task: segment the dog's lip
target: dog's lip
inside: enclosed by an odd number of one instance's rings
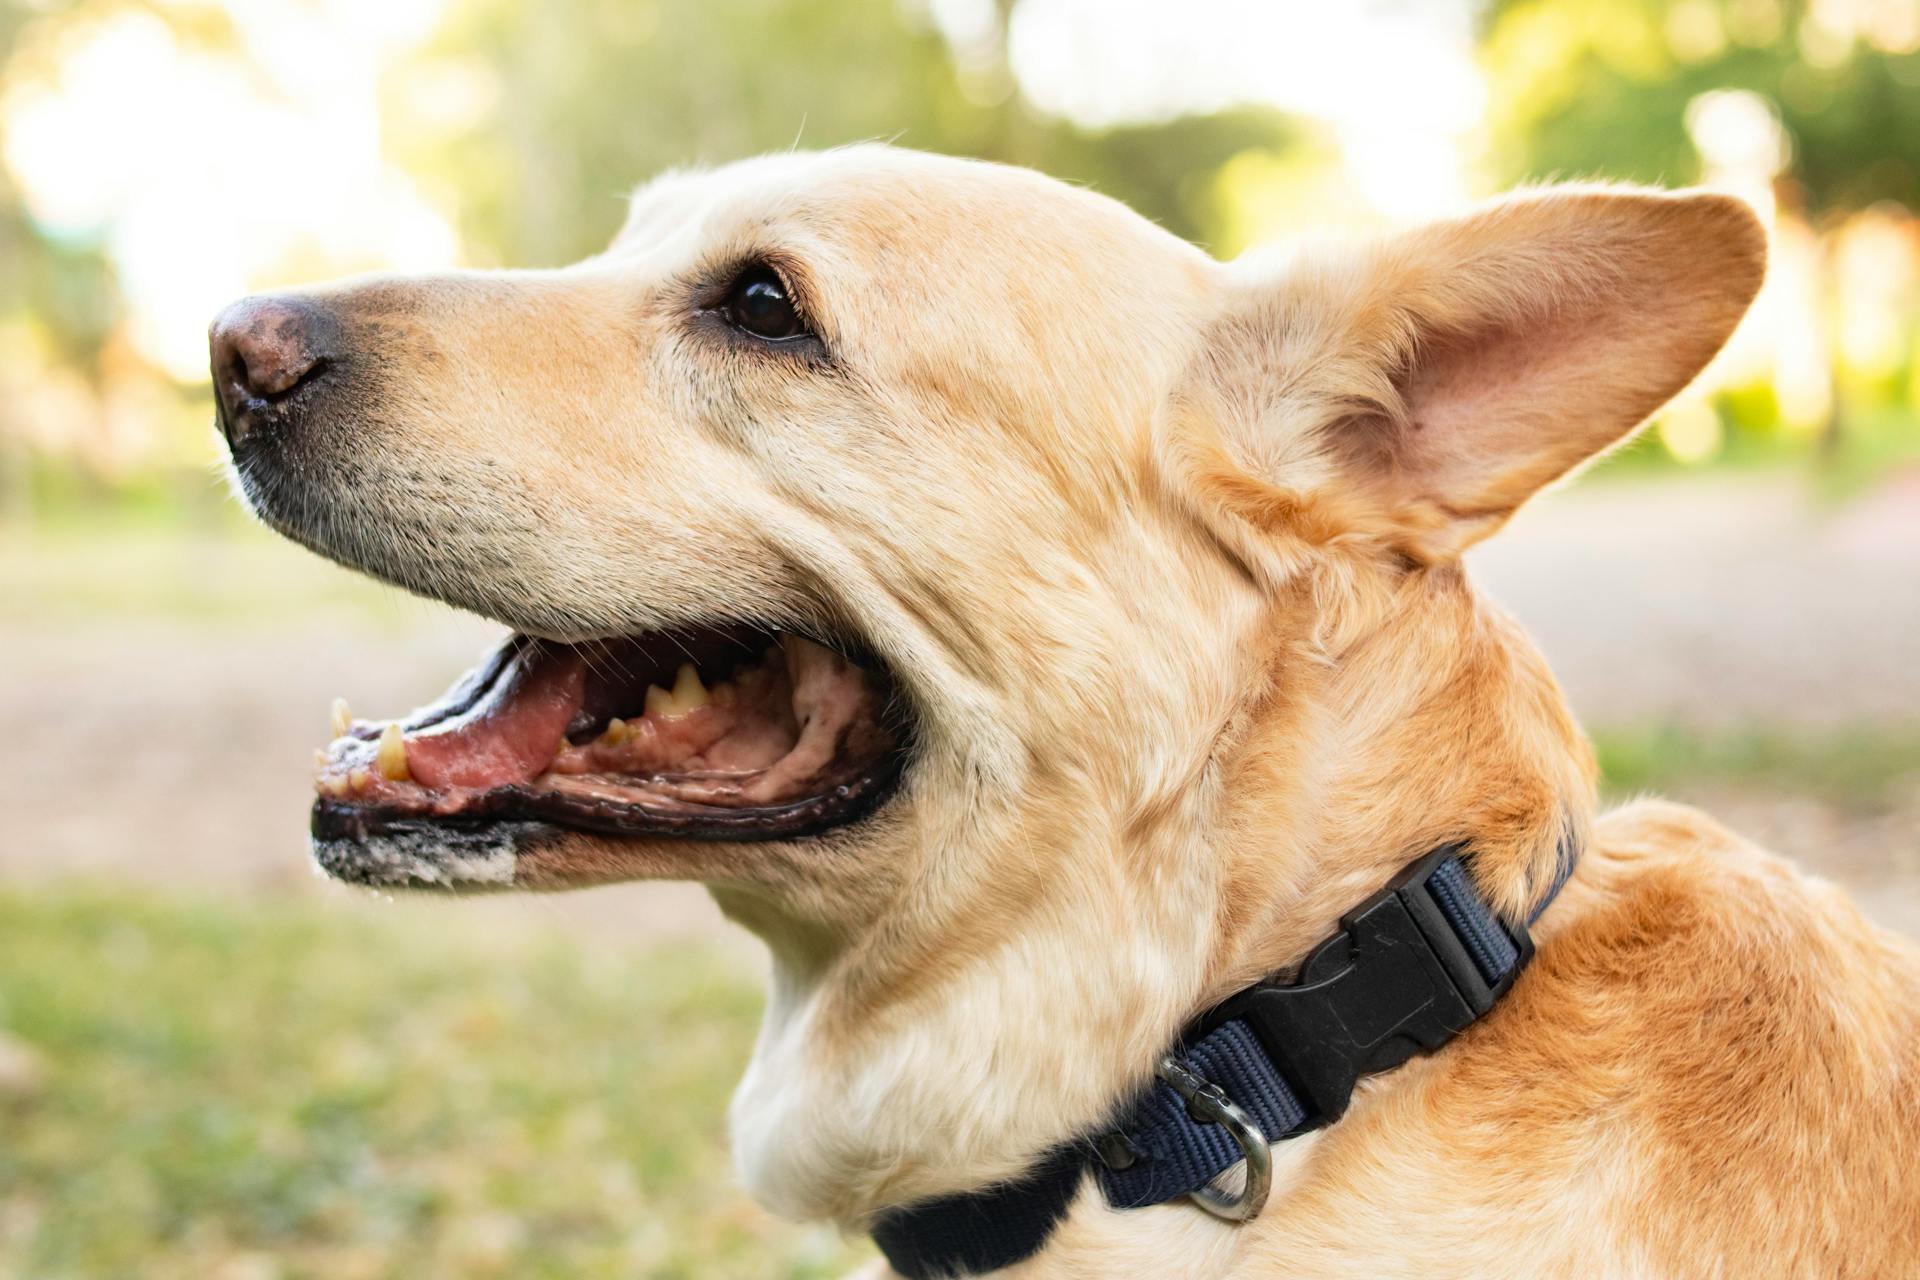
[[[905,752],[895,752],[882,767],[825,794],[786,806],[672,815],[632,805],[625,813],[605,808],[573,807],[550,795],[511,787],[488,795],[489,813],[443,817],[397,813],[321,799],[312,808],[310,830],[315,867],[334,880],[376,888],[477,892],[578,887],[628,878],[626,871],[568,854],[568,838],[582,833],[625,840],[674,842],[682,847],[674,878],[711,879],[698,848],[719,843],[775,842],[800,843],[856,823],[879,809],[896,791],[904,774]],[[523,868],[530,860],[539,864],[533,876]]]
[[[523,648],[543,642],[541,638],[516,631],[506,642],[492,649],[482,661],[459,678],[439,697],[394,722],[405,732],[410,734],[432,728],[469,712],[500,679],[506,668]],[[354,722],[343,736],[369,741],[376,739],[382,729],[379,722]]]
[[[862,817],[892,793],[902,773],[902,754],[891,752],[879,766],[849,778],[818,794],[782,805],[727,808],[704,806],[675,809],[573,796],[539,788],[512,786],[493,789],[456,815],[440,815],[404,812],[326,799],[317,800],[312,810],[311,832],[315,841],[355,841],[396,832],[473,831],[488,827],[537,823],[596,834],[632,838],[669,837],[739,841],[793,839],[816,835]]]

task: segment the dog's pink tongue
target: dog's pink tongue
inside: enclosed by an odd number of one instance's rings
[[[415,781],[431,788],[458,787],[482,789],[528,782],[547,769],[567,728],[584,701],[584,663],[577,649],[557,646],[537,653],[522,652],[478,704],[457,719],[405,740],[408,770]]]

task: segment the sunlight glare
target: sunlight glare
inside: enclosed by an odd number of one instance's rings
[[[1471,10],[1455,0],[1418,6],[1381,2],[1317,5],[1284,0],[1200,0],[1171,7],[1142,0],[1025,0],[1013,11],[1008,53],[1022,90],[1039,107],[1092,127],[1216,110],[1238,104],[1266,104],[1319,122],[1331,132],[1354,184],[1376,212],[1397,219],[1414,219],[1457,207],[1473,192],[1463,141],[1483,121],[1487,90],[1472,53]]]
[[[433,28],[440,0],[327,0],[325,4],[232,2],[227,10],[248,59],[179,45],[165,24],[148,13],[127,11],[69,30],[46,62],[49,72],[21,77],[0,102],[4,160],[35,220],[55,236],[104,244],[126,298],[128,338],[145,358],[178,381],[206,379],[205,326],[220,306],[253,288],[380,268],[432,269],[454,264],[460,247],[452,226],[382,154],[377,88],[381,68]]]

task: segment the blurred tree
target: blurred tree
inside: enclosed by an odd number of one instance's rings
[[[4,168],[0,165],[0,321],[30,325],[50,361],[76,369],[96,383],[100,377],[99,356],[120,315],[113,273],[103,249],[104,226],[83,234],[51,235],[33,220]],[[97,0],[72,12],[37,0],[0,0],[0,87],[25,77],[49,73],[58,58],[64,24],[76,21],[98,22],[118,10],[139,9],[162,21],[184,45],[228,51],[235,45],[230,21],[217,10],[143,3],[139,0]]]
[[[95,358],[112,323],[113,301],[110,273],[96,243],[58,241],[46,235],[32,221],[5,171],[0,166],[0,325],[31,325],[54,358],[96,373]],[[41,7],[21,0],[0,0],[0,83],[4,83],[5,74],[29,21],[41,15]]]
[[[1867,0],[1820,4],[1789,0],[1492,0],[1483,16],[1483,55],[1491,81],[1495,134],[1492,147],[1504,182],[1544,176],[1597,174],[1657,183],[1698,179],[1702,159],[1688,128],[1689,107],[1710,91],[1736,89],[1758,94],[1776,113],[1791,147],[1789,172],[1810,211],[1860,208],[1880,199],[1920,204],[1920,6],[1913,0]]]
[[[794,0],[556,0],[536,8],[502,0],[472,0],[454,14],[437,41],[397,75],[387,91],[404,164],[443,193],[476,257],[520,264],[567,261],[602,247],[623,216],[622,196],[636,182],[675,165],[716,162],[796,146],[815,148],[880,137],[920,148],[1028,164],[1116,196],[1182,236],[1207,241],[1215,226],[1205,181],[1234,154],[1252,148],[1283,150],[1293,135],[1277,112],[1249,110],[1092,132],[1036,114],[1017,97],[996,35],[957,53],[924,12],[895,0],[842,0],[830,5]]]
[[[403,164],[457,197],[461,226],[471,248],[517,262],[558,262],[601,247],[624,214],[620,200],[632,184],[665,168],[805,144],[818,145],[899,133],[967,138],[987,122],[960,95],[938,32],[906,29],[892,0],[848,0],[830,5],[761,0],[684,4],[655,0],[555,0],[533,7],[507,0],[475,0],[458,8],[420,64],[402,72],[392,99]],[[443,130],[424,118],[438,105],[409,89],[408,79],[425,74],[427,85],[459,84],[471,109]]]
[[[47,237],[33,224],[4,176],[0,172],[0,323],[31,323],[49,358],[96,377],[100,351],[118,316],[112,273],[97,244],[87,242],[67,243]]]
[[[1023,110],[1030,127],[1018,143],[988,157],[1031,166],[1113,196],[1178,235],[1217,252],[1236,249],[1213,179],[1234,158],[1248,153],[1285,154],[1300,149],[1306,135],[1297,123],[1275,109],[1249,106],[1160,122],[1090,131],[1057,122],[1039,122]]]
[[[61,243],[45,235],[32,221],[5,170],[0,165],[0,394],[0,494],[0,514],[28,508],[30,462],[18,416],[20,366],[28,360],[46,359],[78,369],[91,383],[100,381],[100,357],[115,311],[111,272],[97,245]],[[38,6],[16,0],[0,0],[0,85],[28,22],[41,15]]]

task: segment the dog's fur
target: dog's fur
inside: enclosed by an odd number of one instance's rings
[[[1473,590],[1458,557],[1538,489],[1620,440],[1693,377],[1725,340],[1761,282],[1765,238],[1747,208],[1725,196],[1591,187],[1537,191],[1372,243],[1220,265],[1111,202],[1020,170],[868,146],[664,177],[643,190],[609,252],[563,271],[350,282],[316,294],[368,358],[300,472],[315,518],[268,517],[328,555],[539,634],[573,639],[718,616],[837,624],[866,638],[906,686],[920,732],[902,792],[875,816],[820,839],[753,846],[573,837],[520,856],[516,880],[529,888],[642,875],[699,879],[774,952],[766,1025],[731,1112],[739,1171],[753,1194],[778,1212],[861,1225],[882,1208],[1003,1178],[1112,1113],[1192,1014],[1261,976],[1283,971],[1403,864],[1444,841],[1466,839],[1482,891],[1514,917],[1546,889],[1565,841],[1582,850],[1578,873],[1538,926],[1539,956],[1505,1003],[1446,1050],[1366,1083],[1338,1125],[1279,1147],[1272,1203],[1242,1227],[1181,1204],[1114,1213],[1090,1186],[1026,1277],[1920,1274],[1920,958],[1819,885],[1687,808],[1645,802],[1596,820],[1591,754],[1526,636]],[[822,336],[817,358],[768,353],[691,320],[698,294],[746,259],[777,262]]]

